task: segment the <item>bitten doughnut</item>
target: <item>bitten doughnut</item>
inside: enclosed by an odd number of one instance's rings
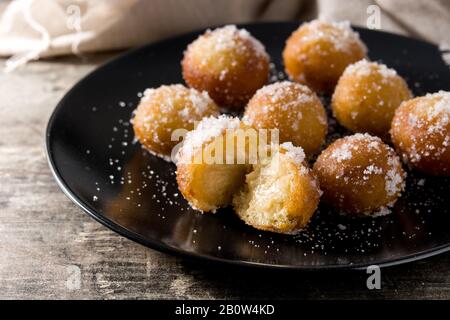
[[[267,83],[269,76],[269,57],[263,45],[248,32],[244,29],[238,29],[233,24],[212,31],[208,31],[190,44],[185,52],[182,62],[182,69],[183,77],[188,85],[199,90],[206,90],[214,101],[222,107],[228,107],[232,109],[242,109],[257,89]]]
[[[156,89],[147,89],[144,94],[134,114],[132,122],[136,138],[148,151],[169,161],[172,150],[179,141],[172,141],[172,134],[174,130],[181,129],[192,130],[194,127],[194,122],[199,121],[204,117],[219,114],[219,108],[209,96],[207,92],[200,92],[194,89],[189,89],[182,85],[164,85]]]
[[[295,233],[305,228],[316,210],[318,205],[321,192],[315,178],[304,161],[305,157],[302,147],[293,147],[292,143],[285,143],[277,147],[273,146],[271,155],[253,166],[251,172],[246,175],[245,184],[242,190],[233,197],[233,204],[236,212],[244,222],[258,229],[281,233]]]
[[[400,195],[404,187],[404,180],[406,175],[402,168],[400,160],[392,148],[385,144],[380,138],[365,134],[354,134],[337,140],[321,153],[314,165],[314,171],[318,178],[322,189],[324,201],[343,212],[350,214],[381,215],[389,213],[389,209],[395,202]]]
[[[440,91],[440,92],[413,99],[405,102],[398,108],[392,121],[391,136],[396,149],[401,155],[404,161],[412,167],[422,172],[434,175],[450,176],[450,92]]]
[[[339,123],[351,131],[356,132],[365,132],[385,138],[389,137],[389,132],[395,111],[403,101],[410,99],[412,95],[404,79],[398,75],[396,71],[376,62],[370,62],[364,59],[347,67],[343,74],[339,80],[332,98],[332,106],[333,112]]]
[[[213,117],[205,118],[199,123],[195,130],[189,132],[185,137],[182,147],[178,150],[176,176],[179,189],[184,197],[193,208],[203,212],[214,211],[219,208],[231,204],[232,196],[243,185],[248,167],[246,164],[239,164],[233,159],[233,163],[227,164],[225,156],[235,148],[227,148],[227,141],[224,134],[231,134],[242,127],[241,121],[237,118],[223,115],[217,118]],[[223,148],[223,157],[220,157],[219,161],[215,161],[215,150],[222,150],[216,147],[222,143]],[[237,158],[237,153],[232,156]]]
[[[283,58],[286,72],[292,80],[305,84],[317,92],[324,93],[332,93],[337,82],[342,73],[348,65],[360,60],[366,56],[367,48],[360,39],[358,33],[352,30],[348,22],[341,22],[329,23],[319,20],[315,20],[308,23],[304,23],[295,31],[291,35],[286,42],[283,54]]]
[[[244,122],[257,129],[279,129],[279,135],[280,143],[285,142],[291,142],[295,145],[303,148],[308,157],[312,155],[318,151],[324,142],[327,131],[327,117],[325,109],[316,94],[307,87],[300,84],[288,81],[283,81],[266,86],[258,90],[249,102],[244,115]]]

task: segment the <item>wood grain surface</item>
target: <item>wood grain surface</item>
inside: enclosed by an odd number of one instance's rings
[[[207,264],[174,257],[149,249],[117,235],[90,218],[77,207],[60,191],[49,170],[44,150],[44,133],[48,118],[57,102],[76,81],[99,64],[111,58],[111,53],[82,59],[77,57],[34,62],[8,75],[0,72],[0,299],[78,299],[219,298],[223,299],[242,298],[274,299],[289,298],[332,299],[377,299],[382,298],[409,299],[450,299],[450,254],[445,254],[418,262],[382,270],[382,290],[368,290],[366,286],[367,275],[364,271],[346,272],[278,272],[230,267]],[[5,62],[0,59],[0,67]]]

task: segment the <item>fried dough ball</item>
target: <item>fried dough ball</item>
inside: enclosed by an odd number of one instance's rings
[[[249,102],[244,115],[244,122],[257,129],[279,129],[279,135],[280,143],[287,142],[291,142],[296,146],[302,147],[307,155],[309,157],[318,151],[324,142],[327,131],[327,117],[326,112],[320,100],[315,93],[305,86],[300,84],[288,81],[284,81],[265,86],[258,91]]]
[[[317,208],[321,192],[315,178],[304,161],[305,156],[301,147],[293,147],[292,143],[285,143],[273,149],[270,156],[253,165],[251,172],[246,175],[246,183],[241,191],[234,196],[233,203],[236,212],[244,222],[258,229],[287,234],[295,233],[305,228]]]
[[[348,214],[370,215],[374,216],[386,214],[390,212],[389,208],[394,204],[404,188],[404,180],[406,175],[402,168],[400,160],[392,148],[382,142],[380,138],[365,134],[354,134],[337,140],[321,153],[314,165],[314,171],[318,178],[323,192],[324,201]]]
[[[232,154],[233,158],[231,162],[227,162],[226,157],[232,152],[234,152],[234,148],[227,148],[228,144],[224,134],[232,134],[242,127],[241,121],[237,118],[230,117],[223,115],[217,118],[213,117],[203,119],[194,130],[190,132],[186,135],[182,146],[179,150],[177,158],[177,181],[179,189],[184,197],[194,209],[204,212],[213,212],[217,209],[231,204],[233,194],[241,187],[245,180],[245,175],[249,166],[246,163],[240,164],[236,161],[237,153]],[[223,150],[223,156],[216,158],[219,150]]]
[[[440,92],[413,99],[405,102],[398,108],[392,121],[391,136],[396,149],[401,154],[404,161],[414,168],[422,172],[433,175],[450,176],[450,92],[440,91]]]
[[[134,114],[132,122],[136,138],[148,151],[169,161],[172,150],[179,141],[172,141],[172,134],[174,130],[181,129],[192,130],[194,127],[194,122],[199,121],[204,117],[219,114],[219,108],[209,96],[207,92],[200,92],[194,89],[190,89],[178,84],[176,85],[164,85],[156,89],[147,89],[144,94]]]
[[[215,102],[221,106],[236,110],[244,107],[255,91],[267,83],[269,76],[269,57],[263,45],[248,32],[244,29],[238,29],[233,24],[205,33],[189,45],[182,61],[182,69],[183,77],[189,86],[201,90],[206,90]]]
[[[405,80],[398,75],[396,71],[376,62],[370,62],[364,59],[347,67],[337,84],[332,100],[332,106],[333,112],[339,123],[348,129],[354,132],[365,132],[379,136],[384,139],[388,138],[391,124],[395,111],[403,101],[411,99],[412,95]]]
[[[324,93],[332,93],[337,82],[342,73],[348,65],[360,60],[365,57],[367,53],[367,49],[360,39],[358,33],[352,30],[348,22],[329,23],[319,20],[315,20],[311,22],[302,24],[298,29],[291,34],[286,43],[283,53],[283,58],[286,72],[292,80],[305,84],[317,92]]]

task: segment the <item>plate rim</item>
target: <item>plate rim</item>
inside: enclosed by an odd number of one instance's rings
[[[371,265],[375,265],[381,268],[396,266],[421,260],[450,251],[450,243],[441,245],[414,253],[381,261],[375,260],[371,262],[350,264],[337,264],[310,266],[302,265],[274,264],[242,260],[233,260],[184,250],[164,243],[159,240],[146,238],[114,222],[98,212],[76,194],[67,184],[58,169],[51,147],[51,132],[56,116],[70,95],[87,79],[100,70],[130,56],[139,51],[184,37],[193,36],[210,28],[222,25],[212,26],[213,27],[199,29],[174,36],[155,42],[149,43],[126,51],[113,58],[106,61],[95,68],[80,79],[67,91],[54,108],[48,120],[45,132],[45,153],[50,170],[58,186],[73,203],[92,218],[117,234],[148,248],[179,257],[205,262],[240,267],[265,269],[270,270],[288,270],[317,272],[334,270],[338,271],[355,270],[364,270]],[[389,32],[369,29],[352,25],[353,28],[360,31],[379,33],[407,39],[431,46],[438,49],[436,45],[425,41]],[[270,22],[242,23],[235,23],[239,27],[248,27],[262,25],[277,25],[281,24],[293,26],[300,25],[304,21],[272,21]]]

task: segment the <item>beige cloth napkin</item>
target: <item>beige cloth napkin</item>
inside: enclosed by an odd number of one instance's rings
[[[188,31],[215,25],[256,21],[308,19],[319,17],[330,20],[348,20],[358,25],[366,26],[368,21],[376,22],[374,27],[422,38],[437,43],[450,43],[450,1],[441,0],[310,0],[115,0],[16,0],[0,2],[0,56],[11,56],[7,63],[7,69],[11,70],[29,60],[59,55],[127,48],[154,41]]]

